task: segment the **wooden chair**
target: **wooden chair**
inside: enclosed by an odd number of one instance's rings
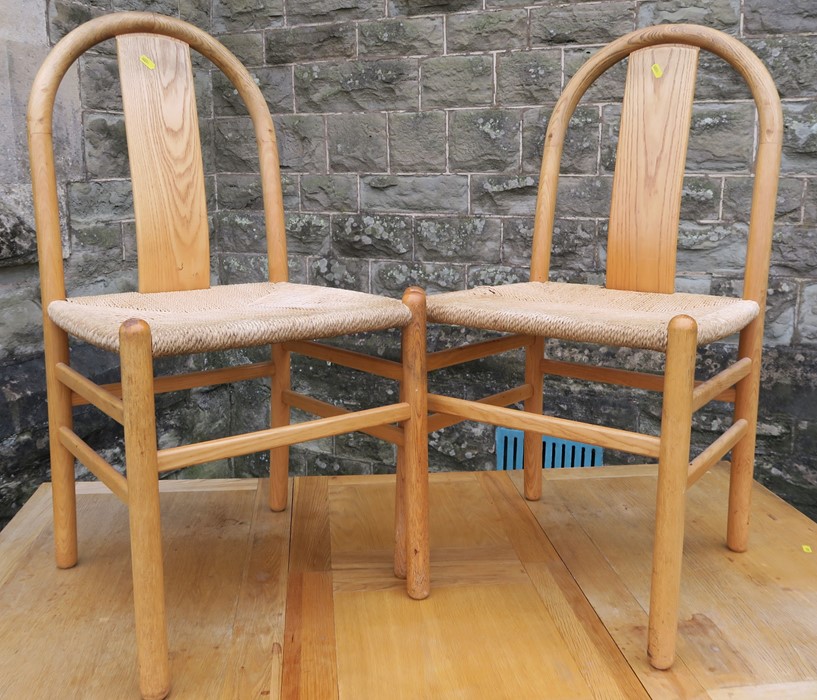
[[[684,529],[685,491],[731,449],[732,453],[727,544],[732,551],[745,551],[747,544],[765,303],[782,139],[782,112],[775,85],[761,61],[736,39],[700,26],[666,25],[638,30],[600,49],[572,78],[554,108],[546,134],[535,216],[530,282],[433,295],[428,300],[428,320],[514,334],[429,355],[429,371],[519,347],[526,348],[524,385],[477,402],[436,395],[428,396],[430,430],[467,419],[524,430],[524,495],[533,501],[541,496],[542,434],[604,446],[658,459],[658,485],[649,623],[648,653],[653,667],[667,669],[674,661]],[[759,115],[754,187],[742,299],[675,292],[676,250],[680,203],[699,49],[705,49],[728,61],[749,84]],[[625,57],[629,57],[610,213],[605,287],[547,281],[561,155],[569,120],[582,95],[599,75]],[[548,374],[659,391],[664,393],[660,437],[543,415],[543,377]],[[664,376],[548,360],[544,356],[545,338],[655,350],[666,354]],[[712,400],[735,402],[733,425],[694,459],[689,458],[692,414]],[[736,362],[707,381],[695,382],[696,348],[739,332],[740,336]],[[506,407],[524,400],[524,413]]]
[[[68,569],[77,563],[77,548],[74,458],[80,461],[126,503],[129,511],[137,646],[142,696],[162,699],[170,690],[170,677],[165,612],[158,479],[161,473],[200,463],[269,449],[271,457],[270,508],[283,511],[287,503],[288,444],[359,430],[398,444],[395,573],[406,578],[409,596],[420,599],[428,596],[427,471],[425,369],[425,299],[422,290],[410,288],[401,301],[357,292],[287,283],[286,241],[277,149],[272,120],[262,94],[248,72],[224,46],[189,23],[149,13],[123,13],[99,17],[74,30],[55,46],[36,77],[30,98],[28,120],[42,295],[57,566]],[[52,114],[56,91],[65,72],[85,50],[116,36],[132,177],[137,233],[139,292],[66,298],[52,139]],[[268,247],[269,282],[211,287],[208,223],[190,54],[190,47],[209,59],[228,76],[247,106],[254,128],[259,154]],[[272,429],[158,450],[153,394],[260,377],[270,377]],[[289,360],[292,350],[400,381],[400,402],[353,413],[290,390]],[[90,403],[124,426],[126,476],[121,475],[72,430],[72,406]],[[256,346],[270,345],[271,361],[217,370],[153,378],[154,357]],[[313,343],[310,339],[401,327],[403,363],[398,363]],[[68,335],[120,355],[122,384],[99,386],[70,368]],[[303,409],[322,418],[289,426],[290,407]]]

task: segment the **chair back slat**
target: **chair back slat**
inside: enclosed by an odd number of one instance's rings
[[[152,34],[128,34],[117,37],[118,54],[133,191],[137,241],[139,292],[177,291],[208,288],[210,275],[209,234],[202,158],[189,45],[176,39]]]
[[[680,216],[680,207],[697,67],[698,47],[664,45],[640,49],[630,55],[622,111],[608,233],[606,287],[615,289],[650,292],[673,293],[675,285],[677,235]]]

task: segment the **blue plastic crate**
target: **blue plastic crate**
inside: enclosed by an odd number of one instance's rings
[[[603,462],[603,447],[553,438],[549,436],[542,436],[543,464],[544,468],[565,468],[601,466]],[[508,470],[523,469],[524,431],[504,428],[497,428],[496,437],[497,470]]]

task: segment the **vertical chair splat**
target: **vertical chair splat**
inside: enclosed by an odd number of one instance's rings
[[[677,234],[698,54],[698,48],[671,45],[640,49],[630,56],[623,106],[611,205],[608,240],[607,287],[633,291],[670,293],[674,291]]]
[[[173,38],[142,34],[128,34],[117,37],[117,42],[135,210],[140,292],[150,292],[204,289],[209,287],[209,235],[202,159],[189,46]]]

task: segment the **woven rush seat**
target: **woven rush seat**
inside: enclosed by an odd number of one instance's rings
[[[549,282],[531,282],[498,286],[488,286],[430,296],[428,300],[428,321],[582,342],[666,351],[668,322],[676,315],[685,314],[694,318],[698,325],[698,346],[729,336],[739,331],[759,314],[759,306],[753,301],[735,298],[684,293],[663,294],[614,290],[590,285]]]
[[[308,339],[405,326],[411,321],[410,310],[398,300],[353,291],[283,282],[272,282],[216,286],[208,289],[179,292],[140,293],[136,292],[71,298],[50,303],[47,311],[52,321],[71,335],[109,351],[119,351],[119,326],[131,317],[143,320],[150,325],[154,356],[202,352],[304,339]]]

